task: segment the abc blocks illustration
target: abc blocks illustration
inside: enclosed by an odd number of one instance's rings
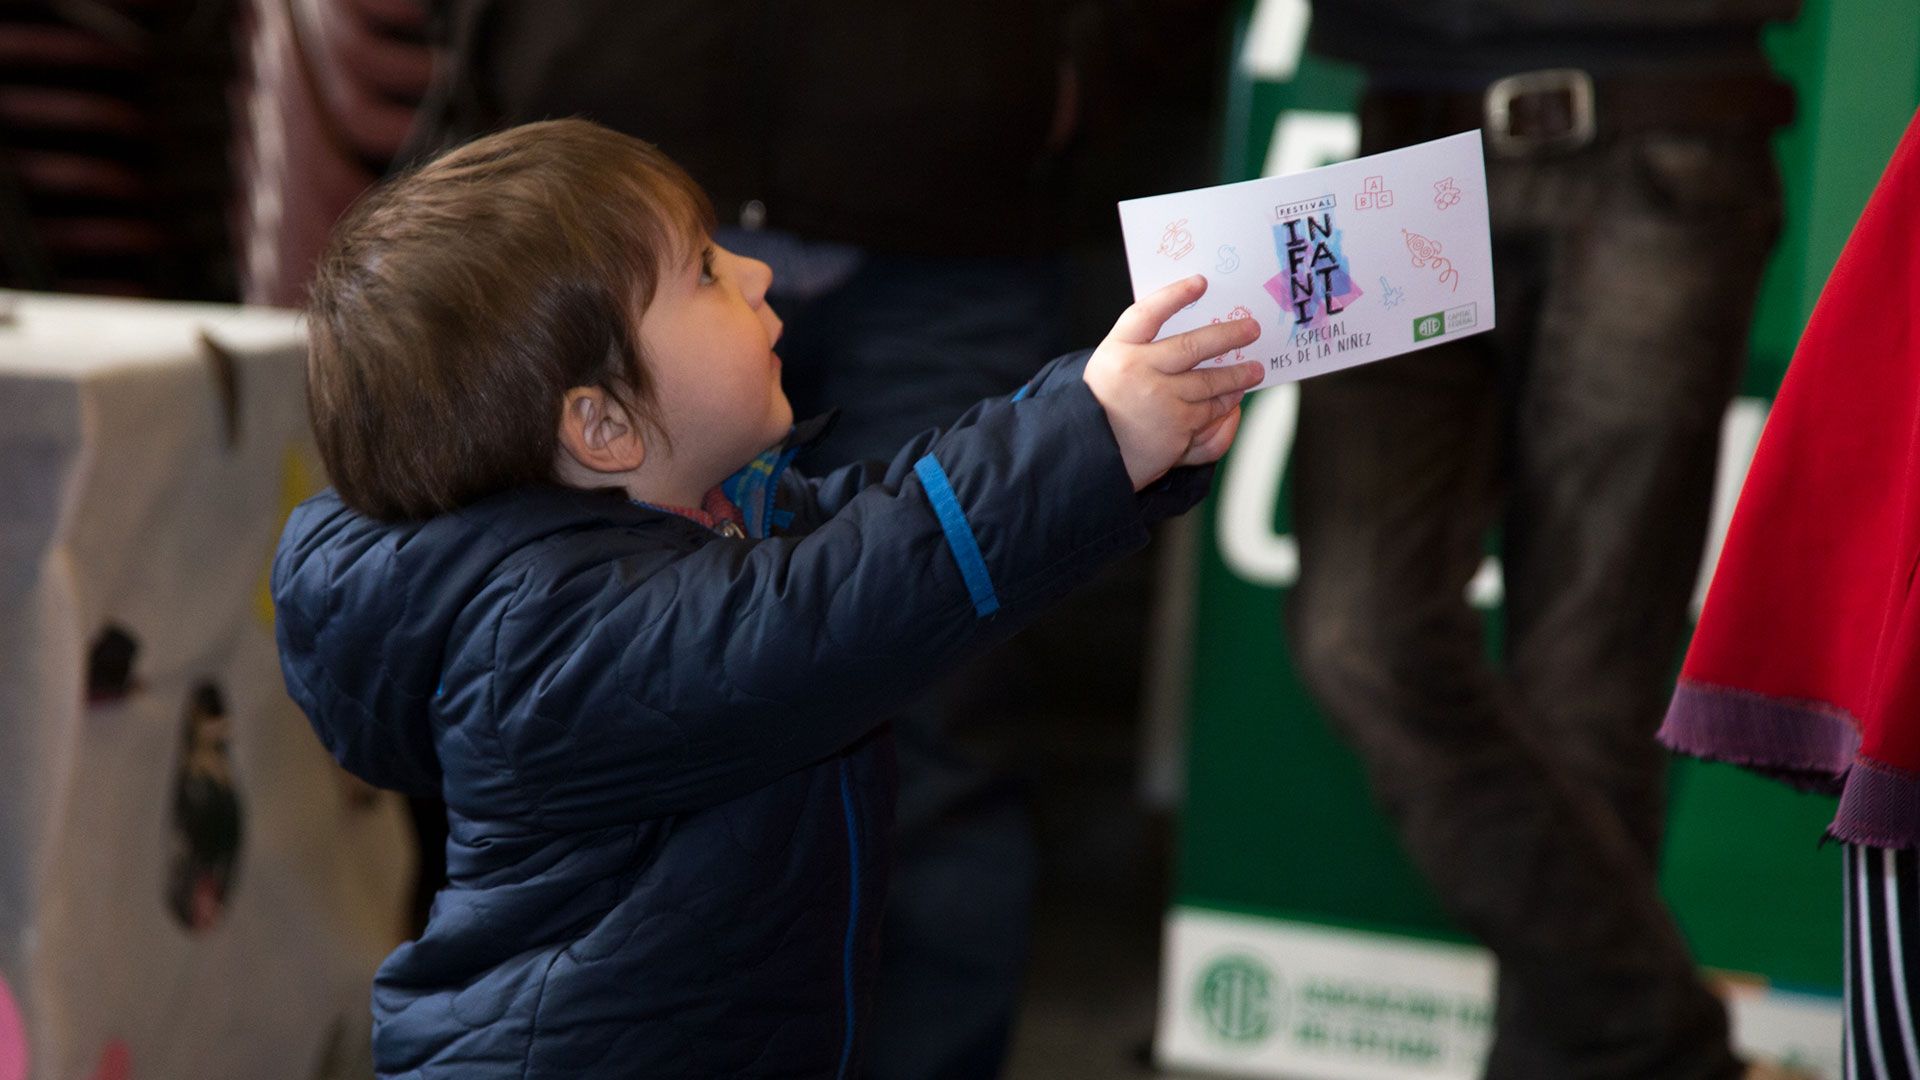
[[[1363,190],[1354,196],[1354,205],[1356,210],[1381,209],[1390,208],[1394,202],[1393,192],[1384,187],[1384,177],[1380,176],[1367,177],[1363,182]]]

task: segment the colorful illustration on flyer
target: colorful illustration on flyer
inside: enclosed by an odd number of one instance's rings
[[[1398,306],[1405,296],[1405,289],[1391,285],[1387,278],[1383,275],[1378,278],[1382,289],[1382,297],[1384,306],[1390,309]]]
[[[1240,319],[1254,319],[1253,313],[1243,305],[1236,305],[1223,317],[1217,317],[1210,320],[1213,325]],[[1239,362],[1245,360],[1244,349],[1236,348],[1231,353],[1231,362]]]
[[[1241,261],[1238,253],[1233,245],[1221,245],[1217,250],[1216,272],[1224,274],[1232,273],[1238,269]]]
[[[1437,210],[1444,211],[1459,203],[1462,199],[1463,193],[1456,185],[1453,177],[1447,177],[1434,183],[1435,194],[1434,201]]]
[[[1306,204],[1309,208],[1293,216],[1283,212],[1297,207],[1280,207],[1279,221],[1271,228],[1282,272],[1263,285],[1284,310],[1292,311],[1295,331],[1322,326],[1364,294],[1353,279],[1342,246],[1342,231],[1333,226],[1333,199],[1329,196]]]
[[[1380,176],[1366,177],[1363,183],[1363,189],[1354,195],[1353,204],[1356,211],[1391,208],[1394,204],[1394,193],[1384,187],[1384,177]]]
[[[1169,224],[1163,233],[1157,252],[1177,261],[1192,252],[1195,245],[1192,233],[1186,229],[1187,219],[1181,219]]]
[[[1439,281],[1450,286],[1450,291],[1457,291],[1460,277],[1450,260],[1442,256],[1442,245],[1422,235],[1402,229],[1404,241],[1412,257],[1412,265],[1416,268],[1432,268],[1437,272]]]

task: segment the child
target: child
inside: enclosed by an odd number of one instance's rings
[[[374,784],[446,799],[448,876],[421,937],[398,948],[375,977],[373,1050],[382,1077],[835,1076],[856,1072],[885,878],[890,760],[883,719],[917,689],[1145,540],[1149,523],[1192,506],[1237,428],[1239,395],[1260,380],[1259,364],[1192,369],[1258,336],[1247,319],[1152,342],[1163,320],[1205,291],[1195,277],[1131,306],[1092,356],[1060,359],[1012,396],[980,403],[949,430],[919,436],[894,459],[807,481],[789,467],[824,425],[793,425],[773,350],[782,324],[763,301],[769,269],[710,244],[711,208],[687,176],[650,146],[581,121],[521,126],[461,148],[376,192],[339,225],[312,291],[309,405],[334,488],[303,505],[289,521],[272,577],[288,689],[341,763]]]

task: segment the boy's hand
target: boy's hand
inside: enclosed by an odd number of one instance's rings
[[[1157,342],[1153,339],[1167,319],[1206,292],[1207,280],[1197,275],[1169,285],[1137,301],[1124,312],[1088,362],[1083,378],[1106,413],[1136,492],[1143,489],[1175,467],[1215,462],[1228,448],[1239,426],[1241,397],[1265,377],[1261,363],[1252,361],[1230,366],[1196,369],[1197,364],[1253,342],[1261,335],[1257,322],[1247,318],[1201,327]]]

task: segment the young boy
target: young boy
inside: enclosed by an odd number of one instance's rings
[[[1215,325],[1153,344],[1160,323],[1205,290],[1192,278],[1130,307],[1092,356],[1057,361],[1016,394],[980,404],[946,432],[921,435],[894,459],[806,480],[789,467],[824,425],[794,424],[779,381],[779,318],[762,302],[770,271],[710,244],[711,208],[688,177],[650,146],[579,120],[517,127],[459,149],[373,194],[339,225],[312,291],[309,406],[334,487],[294,512],[272,575],[287,686],[335,757],[371,783],[446,799],[449,879],[420,938],[395,950],[374,981],[375,1058],[382,1077],[851,1076],[857,1068],[886,870],[890,709],[1146,538],[1147,525],[1195,503],[1238,425],[1238,397],[1260,379],[1258,364],[1193,369],[1258,335],[1252,322]]]

